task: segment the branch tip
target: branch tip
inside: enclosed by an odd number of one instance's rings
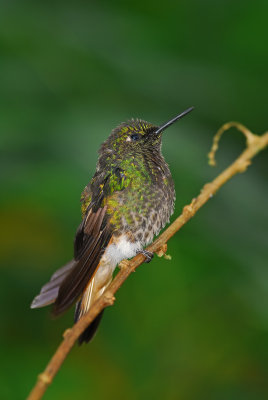
[[[216,166],[216,164],[215,155],[218,149],[220,139],[223,133],[233,127],[243,133],[246,138],[247,146],[248,147],[250,147],[255,141],[259,139],[259,136],[258,136],[254,134],[247,128],[245,126],[238,122],[231,121],[231,122],[226,123],[220,127],[220,128],[216,133],[213,139],[213,143],[211,149],[211,150],[208,154],[208,162],[210,166]]]

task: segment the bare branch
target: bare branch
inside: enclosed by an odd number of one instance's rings
[[[193,199],[190,204],[185,206],[181,215],[147,248],[148,251],[156,253],[161,256],[165,256],[168,240],[187,222],[192,218],[195,214],[218,190],[222,186],[236,174],[244,172],[251,163],[251,159],[268,145],[268,131],[261,136],[254,134],[241,124],[236,122],[230,122],[223,125],[216,134],[214,138],[212,148],[209,154],[209,163],[215,166],[215,154],[218,148],[218,144],[221,136],[224,132],[232,127],[236,128],[244,134],[247,140],[246,148],[238,158],[227,168],[211,182],[204,185],[198,197]],[[64,339],[54,354],[43,373],[40,374],[36,384],[29,395],[28,400],[40,400],[51,382],[78,338],[87,327],[104,308],[113,305],[115,299],[114,295],[131,273],[144,262],[145,258],[141,253],[129,261],[125,260],[119,264],[120,270],[109,286],[103,294],[93,305],[90,309],[71,329],[67,329],[63,335]]]

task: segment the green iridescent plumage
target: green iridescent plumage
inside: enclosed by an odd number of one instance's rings
[[[60,315],[76,301],[75,321],[79,320],[106,289],[111,282],[114,270],[123,259],[132,257],[138,252],[142,252],[151,260],[152,254],[143,249],[168,221],[173,211],[175,196],[174,186],[168,166],[161,153],[162,131],[193,109],[191,108],[166,123],[159,128],[147,122],[139,120],[133,120],[119,125],[101,146],[95,175],[91,181],[84,190],[81,197],[83,219],[77,230],[74,243],[74,259],[53,274],[50,281],[42,287],[40,292],[33,301],[32,306],[34,308],[54,303],[53,314]],[[101,319],[102,313],[95,318],[79,338],[79,343],[91,340]]]
[[[82,195],[82,210],[83,216],[87,209],[106,205],[110,223],[117,235],[126,230],[131,231],[134,237],[141,233],[140,229],[150,228],[150,234],[146,237],[146,231],[142,238],[146,241],[159,231],[169,218],[173,210],[175,195],[174,188],[170,172],[161,152],[161,134],[154,137],[153,132],[158,128],[147,122],[139,120],[132,120],[117,127],[101,147],[99,159],[96,172],[91,182],[85,189]],[[152,221],[151,225],[146,223],[149,217]]]

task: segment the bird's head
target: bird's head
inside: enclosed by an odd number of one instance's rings
[[[191,107],[159,127],[151,123],[139,119],[135,119],[122,123],[114,129],[106,141],[102,145],[100,151],[100,155],[105,157],[107,159],[124,159],[130,156],[143,154],[148,152],[155,154],[160,152],[162,139],[162,135],[163,131],[175,122],[193,110],[193,107]]]

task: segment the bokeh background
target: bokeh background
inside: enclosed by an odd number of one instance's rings
[[[80,194],[94,172],[98,148],[117,123],[137,116],[159,125],[191,105],[197,106],[194,112],[168,130],[164,136],[163,151],[173,173],[177,191],[176,214],[197,194],[204,183],[210,180],[240,153],[246,141],[236,130],[226,134],[221,143],[216,170],[207,165],[207,156],[214,132],[226,121],[238,120],[259,134],[267,129],[267,72],[268,68],[267,29],[268,1],[195,0],[158,2],[141,0],[129,1],[27,1],[5,0],[0,5],[0,58],[1,238],[0,242],[1,260],[0,302],[1,306],[1,399],[24,399],[59,343],[63,331],[72,324],[72,312],[52,321],[48,309],[30,310],[30,302],[54,270],[71,258],[73,237],[80,220]],[[267,225],[267,151],[255,159],[247,172],[232,179],[169,243],[168,253],[172,255],[171,261],[156,258],[151,264],[142,266],[131,276],[118,293],[115,306],[106,312],[98,334],[90,345],[73,349],[46,395],[46,399],[104,399],[259,400],[268,398]]]

